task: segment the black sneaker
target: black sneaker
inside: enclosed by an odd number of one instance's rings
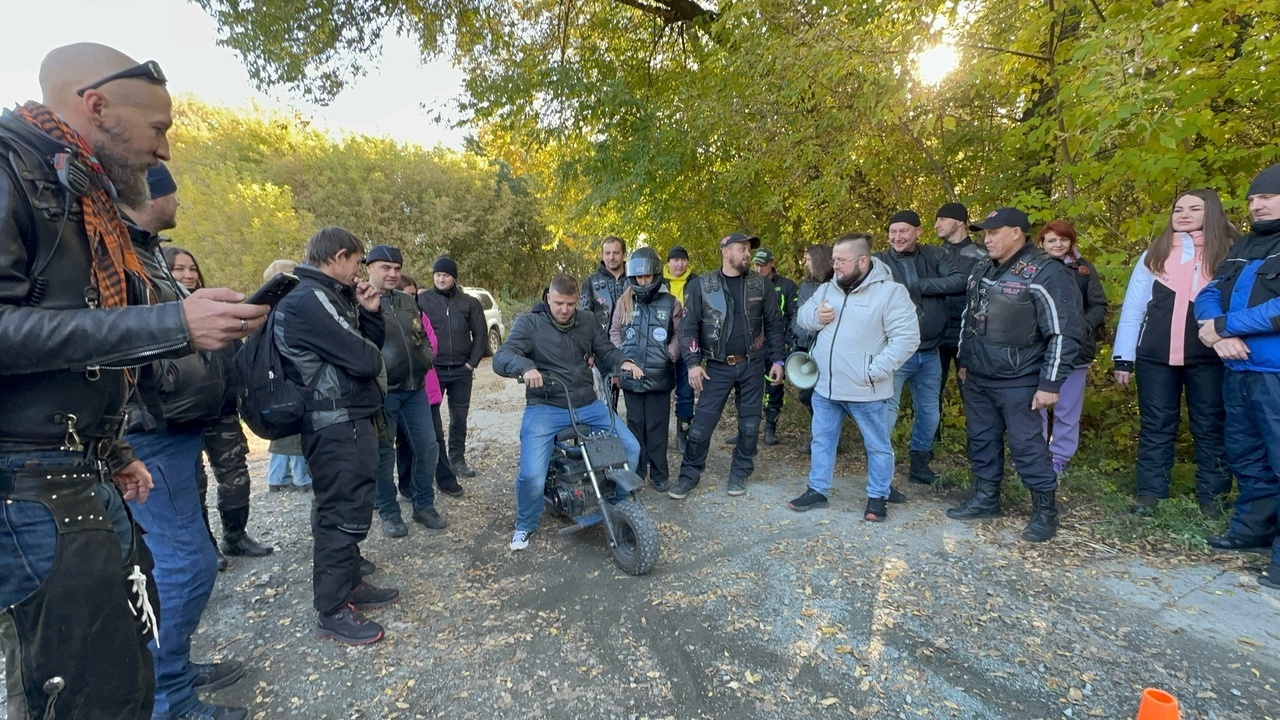
[[[376,565],[373,562],[361,557],[359,563],[359,570],[362,578],[370,576],[376,573],[377,569]]]
[[[1148,496],[1138,496],[1134,504],[1130,506],[1129,510],[1131,514],[1141,517],[1147,517],[1153,514],[1161,499]]]
[[[368,619],[353,605],[348,603],[329,615],[319,614],[315,636],[319,639],[332,639],[345,644],[354,646],[372,644],[384,638],[384,631],[381,625]]]
[[[289,490],[292,486],[278,485],[269,485],[269,492],[273,493],[278,492]]]
[[[667,492],[671,487],[671,483],[669,479],[660,481],[658,480],[652,480],[652,486],[655,491],[660,492]]]
[[[1273,589],[1280,589],[1280,565],[1271,564],[1260,573],[1258,579],[1258,583],[1262,586]]]
[[[455,480],[450,483],[438,484],[438,487],[440,491],[452,497],[462,497],[466,494],[464,488]]]
[[[745,480],[740,478],[729,478],[727,485],[727,494],[730,496],[741,496],[746,494]]]
[[[425,509],[414,511],[412,517],[414,521],[431,529],[443,529],[447,528],[448,524],[438,513],[433,506]]]
[[[460,459],[450,464],[455,474],[459,477],[474,478],[476,474],[467,464],[465,460]]]
[[[867,506],[864,512],[864,520],[872,522],[882,522],[887,519],[887,502],[885,498],[868,498]]]
[[[395,603],[400,598],[400,593],[397,589],[389,588],[378,588],[366,582],[362,582],[354,588],[348,596],[348,600],[356,609],[361,611],[379,608]]]
[[[697,487],[697,483],[682,479],[677,482],[675,487],[668,491],[669,498],[680,500],[685,498]]]
[[[233,660],[223,661],[224,662],[202,664],[196,663],[192,664],[196,671],[194,690],[199,693],[210,693],[228,687],[242,678],[245,673],[245,668],[242,662]]]
[[[196,708],[179,716],[172,716],[172,720],[246,720],[248,716],[248,709],[229,706],[211,705],[200,703]]]
[[[807,489],[803,494],[788,503],[788,507],[792,510],[798,512],[806,512],[813,509],[824,509],[830,506],[827,497],[811,489]]]
[[[887,503],[900,504],[907,502],[908,497],[897,489],[891,486],[889,495],[887,499]]]
[[[388,518],[384,517],[382,520],[382,526],[385,535],[390,538],[401,538],[408,535],[408,529],[406,525],[400,517],[394,517]]]

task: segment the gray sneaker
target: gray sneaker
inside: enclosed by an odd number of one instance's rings
[[[738,478],[730,478],[727,485],[727,494],[730,496],[741,496],[746,494],[745,480]]]
[[[394,517],[390,518],[383,518],[382,523],[384,534],[390,538],[400,538],[408,535],[408,529],[406,525],[400,517]]]

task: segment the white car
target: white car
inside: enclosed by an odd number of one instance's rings
[[[506,333],[505,327],[499,307],[491,293],[482,288],[463,286],[463,291],[479,301],[484,311],[488,338],[485,356],[491,356],[502,343]]]

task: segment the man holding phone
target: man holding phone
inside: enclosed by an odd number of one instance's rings
[[[345,229],[330,226],[317,232],[308,242],[305,261],[295,271],[301,283],[278,304],[274,324],[275,343],[282,356],[287,377],[304,389],[306,404],[302,433],[304,453],[313,478],[313,597],[318,616],[316,636],[359,646],[382,640],[384,628],[364,616],[361,611],[391,604],[399,598],[398,590],[377,588],[361,580],[359,543],[366,538],[371,524],[378,467],[378,433],[374,425],[386,391],[386,376],[381,349],[385,335],[379,289],[359,279],[365,244]]]

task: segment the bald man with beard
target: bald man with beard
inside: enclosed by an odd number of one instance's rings
[[[51,51],[40,67],[42,102],[30,101],[0,115],[0,501],[0,641],[7,653],[8,717],[121,718],[174,717],[245,718],[245,710],[201,705],[192,699],[185,708],[154,708],[155,679],[147,643],[158,632],[151,556],[125,508],[124,501],[145,502],[153,484],[150,470],[120,437],[124,405],[138,366],[152,360],[218,349],[261,325],[268,308],[239,304],[243,296],[225,289],[201,290],[180,302],[156,303],[115,201],[141,207],[149,202],[144,172],[170,155],[166,135],[173,119],[165,77],[156,62],[141,63],[109,47],[85,43]]]

